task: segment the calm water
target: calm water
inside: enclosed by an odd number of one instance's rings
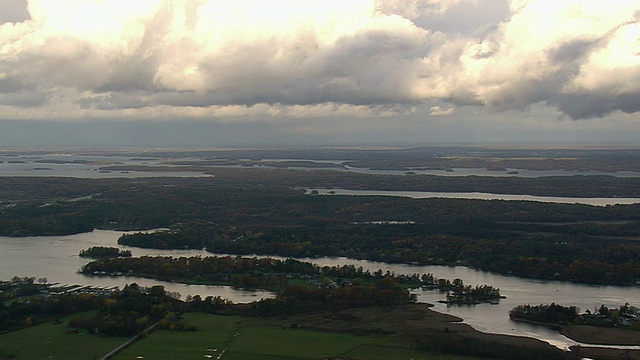
[[[185,177],[207,176],[197,172],[173,172],[169,173],[148,171],[110,172],[99,172],[102,166],[114,165],[173,166],[167,164],[165,160],[174,160],[166,159],[120,156],[81,155],[60,153],[36,155],[19,155],[12,156],[5,153],[0,153],[0,176],[56,176],[90,178],[133,177],[158,177],[162,176]],[[640,172],[624,171],[614,172],[592,171],[542,170],[532,170],[511,168],[497,171],[484,168],[454,168],[447,170],[409,170],[413,174],[422,175],[453,176],[530,177],[589,175],[602,175],[618,177],[640,177]],[[275,159],[264,159],[265,162],[281,161],[306,161],[318,163],[326,163],[328,167],[293,167],[289,169],[308,170],[331,170],[370,174],[407,175],[408,170],[383,170],[352,167],[343,164],[348,160]],[[197,161],[203,159],[195,158],[187,158],[183,160]],[[58,164],[50,161],[58,162],[63,161],[68,163]],[[83,164],[72,161],[90,162]],[[258,167],[268,167],[270,166],[256,165]]]
[[[458,306],[449,307],[436,301],[445,299],[438,291],[414,290],[419,301],[435,304],[434,310],[461,317],[476,329],[486,332],[528,336],[544,340],[562,348],[576,343],[551,330],[538,326],[513,322],[508,317],[508,311],[519,304],[545,304],[553,302],[565,305],[575,305],[583,309],[591,309],[602,304],[616,308],[628,302],[637,307],[640,297],[640,287],[590,286],[564,282],[531,280],[514,277],[509,277],[462,267],[428,266],[417,266],[353,260],[345,258],[301,259],[314,262],[321,266],[333,266],[351,264],[373,271],[380,269],[398,274],[431,273],[440,278],[462,278],[468,285],[487,284],[497,287],[506,298],[496,305]],[[94,246],[117,246],[117,239],[122,232],[96,230],[90,233],[67,236],[9,238],[0,236],[0,279],[8,279],[15,276],[47,277],[50,282],[103,286],[123,286],[134,282],[145,287],[161,283],[167,290],[180,292],[183,297],[188,295],[214,296],[218,295],[236,302],[248,302],[272,296],[268,291],[244,291],[222,286],[205,286],[176,284],[132,277],[89,277],[76,273],[78,269],[89,260],[78,257],[79,250]],[[174,256],[211,256],[208,252],[193,250],[154,250],[119,246],[132,251],[133,256],[151,255]]]
[[[566,197],[556,197],[523,195],[499,194],[474,192],[435,192],[413,191],[391,191],[369,190],[326,189],[311,189],[306,191],[308,193],[312,190],[318,191],[318,195],[338,195],[369,196],[373,195],[380,196],[394,196],[416,198],[448,198],[469,199],[492,200],[504,200],[519,201],[517,200],[544,202],[575,204],[584,204],[598,206],[602,206],[620,204],[631,204],[640,203],[640,198],[588,198]]]
[[[119,165],[165,166],[161,159],[149,158],[136,158],[121,156],[86,156],[62,154],[49,154],[51,155],[23,156],[14,156],[0,155],[0,176],[59,177],[94,178],[122,178],[151,177],[195,177],[210,176],[199,172],[177,171],[168,172],[140,171],[111,171],[101,170],[104,166]],[[72,163],[76,161],[88,163]],[[63,161],[67,163],[52,163]]]
[[[76,273],[79,268],[91,260],[78,257],[79,251],[92,246],[117,246],[117,240],[122,233],[120,232],[95,230],[94,232],[68,236],[34,237],[24,237],[18,238],[0,237],[0,279],[6,280],[16,276],[46,277],[50,283],[104,286],[112,287],[117,286],[121,288],[126,284],[136,283],[141,286],[164,285],[165,289],[172,292],[178,292],[184,297],[188,295],[214,296],[218,295],[234,302],[249,302],[274,295],[265,291],[247,291],[234,289],[226,286],[199,286],[180,284],[133,277],[91,277]],[[132,250],[133,256],[154,255],[192,256],[207,254],[202,251],[177,251],[165,252],[125,247],[120,248]]]
[[[575,305],[584,310],[603,305],[617,307],[627,302],[640,307],[640,287],[587,286],[563,282],[529,280],[515,277],[507,277],[462,267],[416,266],[360,261],[343,258],[300,259],[312,261],[322,266],[353,264],[372,271],[380,269],[398,274],[433,273],[436,277],[453,279],[462,278],[467,285],[488,284],[500,288],[502,294],[508,297],[496,305],[485,304],[474,306],[449,307],[436,301],[444,299],[444,295],[433,291],[414,290],[420,302],[435,303],[435,310],[461,317],[476,329],[487,332],[526,336],[542,339],[562,348],[577,343],[543,327],[509,321],[508,310],[520,304],[545,304],[553,302],[565,305]],[[117,246],[117,238],[123,233],[110,231],[95,231],[90,233],[67,236],[14,238],[0,237],[0,279],[8,279],[14,276],[46,277],[52,283],[104,286],[123,286],[134,282],[142,286],[161,284],[169,291],[178,292],[183,295],[220,296],[236,302],[249,302],[274,295],[265,291],[245,291],[223,286],[202,286],[171,283],[133,277],[87,277],[76,272],[87,260],[77,256],[80,250],[93,246]],[[112,164],[162,166],[162,159],[101,156],[74,156],[51,154],[39,156],[0,156],[0,176],[61,176],[87,178],[164,176],[204,176],[200,173],[188,172],[100,172],[100,167]],[[601,206],[618,203],[638,203],[640,199],[628,198],[571,198],[489,194],[483,193],[450,193],[361,191],[333,189],[337,195],[383,195],[417,197],[451,197],[487,199],[544,201],[570,203],[582,203]],[[518,174],[508,174],[503,171],[491,171],[484,169],[454,169],[453,173],[435,170],[413,172],[419,173],[449,176],[481,175],[486,176],[523,176],[528,177],[574,175],[603,175],[598,172],[536,171],[518,170]],[[187,251],[142,249],[118,246],[132,251],[133,256],[153,255],[172,256],[207,256],[212,254],[202,251]],[[345,168],[342,171],[404,175],[405,171],[392,171]],[[85,160],[93,164],[68,164],[42,163],[41,160]],[[606,175],[637,177],[640,173],[625,172]],[[327,195],[329,190],[319,190]]]
[[[609,172],[599,171],[579,171],[557,170],[531,170],[525,169],[509,168],[502,170],[491,170],[484,168],[454,168],[447,170],[384,170],[360,168],[356,168],[347,166],[345,170],[358,173],[375,174],[400,175],[407,175],[407,172],[417,175],[457,176],[478,176],[501,177],[509,176],[510,177],[521,177],[532,178],[554,176],[575,176],[579,175],[588,176],[602,176],[625,177],[640,177],[640,172],[626,171]]]

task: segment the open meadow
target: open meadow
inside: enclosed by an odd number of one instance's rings
[[[91,316],[92,312],[87,313],[78,313],[60,318],[59,322],[50,322],[0,335],[0,350],[1,358],[11,356],[16,360],[27,359],[45,359],[78,360],[97,359],[126,340],[126,338],[112,337],[104,337],[88,334],[85,330],[75,334],[68,333],[67,325],[72,318],[78,316]]]
[[[411,344],[398,341],[392,337],[384,336],[359,335],[297,329],[295,325],[286,327],[269,319],[243,318],[236,316],[224,316],[208,314],[190,313],[184,315],[184,319],[198,327],[198,332],[172,332],[164,330],[157,331],[118,354],[114,359],[118,360],[142,358],[147,359],[180,359],[209,358],[216,359],[222,354],[221,359],[236,360],[283,360],[322,359],[338,357],[367,360],[423,359],[428,360],[444,359],[459,360],[473,360],[478,358],[455,355],[430,354],[412,349]]]

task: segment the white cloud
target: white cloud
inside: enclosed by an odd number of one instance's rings
[[[474,28],[457,31],[441,25],[463,23],[464,18],[487,3],[475,0],[355,0],[351,1],[325,0],[233,0],[155,0],[134,2],[122,0],[30,0],[28,21],[0,25],[0,104],[3,118],[159,117],[281,117],[349,115],[387,116],[391,113],[402,114],[419,103],[446,103],[431,109],[431,114],[445,116],[454,114],[455,105],[482,105],[494,110],[526,110],[540,101],[556,107],[572,118],[598,117],[616,111],[633,113],[640,110],[640,27],[638,19],[640,4],[626,0],[510,0],[511,14],[492,17],[484,12]],[[491,7],[503,9],[505,0],[491,0]],[[429,24],[437,18],[440,30],[431,30]]]
[[[456,108],[452,107],[444,108],[438,105],[430,107],[430,115],[433,116],[437,116],[450,115],[454,113]]]
[[[609,91],[624,86],[622,77],[612,76],[622,65],[635,73],[638,68],[638,59],[628,53],[634,49],[630,42],[618,47],[617,33],[624,28],[638,25],[634,15],[640,8],[640,4],[624,0],[612,1],[597,0],[586,2],[578,0],[555,1],[551,0],[531,0],[527,1],[511,1],[515,12],[509,21],[502,24],[500,29],[482,42],[468,47],[462,59],[465,69],[472,74],[475,98],[483,103],[498,109],[523,109],[539,101],[558,102],[560,98],[576,95],[575,91],[596,74],[613,83],[607,91],[605,82],[591,82],[590,96],[598,97],[607,93],[612,96],[617,96]],[[596,71],[590,71],[591,63],[605,56],[606,67],[599,66]],[[609,56],[611,47],[627,52],[625,56]],[[618,110],[627,111],[614,106],[602,110],[599,115]],[[571,117],[584,117],[574,113],[567,112]],[[634,93],[639,94],[635,88]]]
[[[423,16],[438,15],[442,15],[455,6],[461,3],[467,4],[467,5],[479,3],[481,0],[376,0],[376,6],[379,11],[386,14],[396,14],[412,20],[415,20]]]

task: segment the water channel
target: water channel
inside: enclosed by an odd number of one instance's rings
[[[0,176],[34,176],[38,177],[57,176],[86,178],[155,177],[200,177],[209,175],[191,171],[173,171],[169,173],[161,171],[110,171],[103,168],[112,165],[157,167],[162,166],[180,167],[172,164],[174,160],[187,160],[195,165],[200,161],[214,169],[218,167],[246,168],[246,165],[233,165],[211,166],[208,159],[193,157],[180,157],[163,159],[154,157],[115,155],[84,155],[68,153],[56,153],[32,155],[20,154],[10,154],[0,152]],[[259,168],[277,168],[268,164],[274,162],[298,161],[325,164],[327,166],[295,166],[286,168],[293,170],[329,170],[367,174],[396,175],[400,176],[415,175],[456,176],[518,177],[531,178],[554,176],[608,176],[625,178],[630,177],[640,177],[640,172],[632,171],[621,171],[609,172],[593,170],[589,171],[553,170],[536,170],[513,168],[507,168],[498,170],[483,168],[416,169],[412,168],[400,170],[375,169],[346,165],[350,160],[275,159],[255,160],[250,167]]]
[[[553,203],[580,204],[599,206],[603,206],[621,204],[633,204],[640,203],[640,198],[589,198],[567,197],[558,197],[508,194],[499,194],[475,192],[438,192],[416,191],[391,191],[369,190],[329,189],[310,189],[305,190],[307,194],[328,195],[367,196],[394,196],[414,198],[418,199],[429,198],[447,198],[466,199],[489,200],[526,201],[546,202]]]
[[[396,274],[431,273],[440,278],[462,278],[468,285],[488,284],[499,288],[502,295],[507,296],[497,304],[484,304],[473,306],[449,306],[436,302],[444,299],[445,295],[438,292],[418,289],[414,290],[419,302],[433,303],[436,311],[462,317],[464,321],[480,331],[533,337],[546,341],[563,349],[577,343],[545,327],[513,322],[508,317],[508,311],[519,304],[547,304],[553,302],[564,305],[575,305],[582,309],[592,309],[603,304],[610,307],[618,307],[628,302],[636,306],[640,295],[640,287],[592,286],[566,282],[534,280],[505,276],[463,267],[429,266],[417,266],[356,260],[344,258],[299,259],[313,262],[321,266],[353,264],[371,271],[390,271]],[[133,277],[95,277],[78,274],[77,270],[89,260],[78,257],[79,250],[94,246],[117,246],[122,249],[131,250],[133,256],[209,256],[214,255],[201,250],[164,250],[142,249],[117,245],[117,239],[123,232],[97,230],[93,232],[67,236],[29,237],[16,238],[0,236],[0,279],[9,279],[14,276],[46,277],[51,283],[120,287],[134,282],[142,286],[163,285],[168,291],[179,292],[183,298],[187,295],[218,296],[237,302],[249,302],[274,295],[265,291],[246,291],[223,286],[186,285]]]
[[[345,258],[300,259],[313,262],[321,266],[353,264],[372,271],[390,271],[396,274],[431,273],[440,278],[462,278],[468,285],[487,284],[499,288],[502,294],[507,297],[495,305],[485,304],[474,306],[449,306],[437,302],[446,296],[436,291],[414,290],[420,302],[432,303],[437,311],[461,317],[464,321],[480,331],[495,333],[525,336],[541,339],[561,348],[565,348],[577,343],[545,327],[513,322],[508,317],[508,310],[520,304],[548,304],[552,302],[563,305],[574,305],[583,310],[601,306],[618,307],[628,302],[637,307],[640,297],[640,287],[593,286],[553,281],[543,281],[504,276],[463,267],[417,266],[354,260]],[[105,287],[123,286],[134,282],[142,286],[163,285],[167,291],[180,293],[184,299],[185,295],[220,296],[237,303],[249,302],[274,295],[268,291],[246,291],[224,286],[187,285],[133,277],[87,277],[76,272],[87,260],[77,256],[80,250],[93,246],[117,246],[117,239],[122,232],[97,230],[90,233],[66,236],[9,238],[0,236],[0,279],[6,280],[16,276],[46,277],[50,283],[89,285]],[[115,162],[122,164],[155,166],[162,165],[161,160],[150,158],[67,156],[53,154],[31,158],[24,156],[0,156],[0,176],[63,176],[87,178],[164,176],[207,176],[200,173],[190,172],[179,173],[147,172],[105,172],[100,170],[101,166]],[[473,193],[400,192],[396,191],[365,191],[338,189],[318,189],[319,194],[333,195],[377,195],[404,196],[417,198],[438,197],[538,201],[603,205],[639,203],[639,198],[569,198]],[[207,256],[214,255],[202,250],[165,250],[143,249],[119,246],[132,252],[133,256]],[[497,172],[484,169],[455,169],[455,172],[440,173],[447,176],[475,175],[514,176],[503,172]],[[520,172],[517,176],[576,175],[553,172]],[[57,163],[48,161],[61,159],[91,161],[91,163]],[[343,171],[386,173],[383,169],[379,171],[351,168]],[[619,173],[612,176],[638,176],[638,173]],[[393,172],[400,175],[404,172]]]
[[[117,246],[117,240],[122,232],[96,230],[92,232],[67,236],[27,237],[0,237],[0,280],[8,280],[14,276],[39,278],[46,277],[49,283],[88,285],[103,287],[118,287],[123,288],[125,284],[135,283],[141,286],[163,285],[167,291],[181,293],[183,300],[186,295],[219,296],[235,302],[250,302],[258,299],[274,296],[268,291],[246,291],[224,286],[200,286],[158,281],[154,280],[134,277],[92,277],[81,275],[77,271],[90,260],[77,256],[81,250],[94,246]],[[132,256],[141,256],[148,255],[181,256],[212,255],[203,251],[187,251],[174,250],[169,252],[150,249],[140,249],[131,247],[120,247],[132,251]]]

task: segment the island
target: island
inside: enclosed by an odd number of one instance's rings
[[[546,305],[521,305],[512,309],[509,314],[510,318],[515,321],[521,321],[543,325],[560,332],[564,335],[581,343],[599,345],[640,345],[640,312],[638,308],[627,303],[617,308],[610,308],[604,305],[596,306],[593,311],[586,309],[583,313],[579,313],[579,309],[574,306],[564,306],[553,303]]]
[[[98,257],[81,268],[88,277],[117,276],[143,277],[195,284],[225,285],[245,289],[267,289],[273,296],[238,305],[221,298],[194,296],[182,299],[160,287],[142,288],[132,283],[122,289],[52,288],[31,279],[7,286],[0,304],[0,319],[6,324],[0,357],[10,358],[29,346],[8,348],[5,344],[19,344],[13,334],[43,326],[55,333],[68,330],[86,334],[85,339],[138,336],[155,345],[200,333],[209,339],[222,337],[209,332],[212,323],[225,325],[223,349],[230,349],[247,334],[280,332],[280,337],[339,335],[360,343],[344,350],[316,356],[367,359],[365,353],[390,355],[384,359],[415,358],[441,353],[483,357],[563,359],[570,355],[606,359],[621,355],[618,350],[579,348],[569,354],[536,340],[479,333],[453,318],[431,312],[426,304],[414,304],[410,289],[418,287],[444,292],[447,304],[481,306],[501,300],[500,290],[486,284],[468,285],[460,279],[436,279],[427,274],[401,276],[342,267],[317,268],[297,258],[337,257],[411,265],[464,266],[505,275],[588,284],[638,286],[640,273],[637,260],[640,255],[640,204],[613,204],[617,200],[640,198],[640,178],[616,176],[615,171],[639,171],[636,152],[541,149],[439,149],[419,147],[376,151],[352,149],[188,150],[177,153],[164,149],[128,154],[169,160],[156,164],[117,164],[106,162],[88,178],[0,176],[0,235],[16,237],[78,234],[98,229],[123,231],[117,244],[140,248],[205,250],[213,255],[198,258],[132,257],[115,248],[86,249],[83,254]],[[627,321],[623,307],[607,310],[607,318],[595,309],[590,315],[541,321],[580,341],[608,344],[604,334],[638,334],[614,320]],[[605,198],[613,205],[601,206],[571,203],[440,198],[426,199],[376,195],[375,191],[432,191],[588,198]],[[368,190],[373,195],[359,196],[306,194],[303,189]],[[520,177],[515,170],[543,170],[563,176]],[[113,174],[141,170],[155,173],[155,177],[118,178]],[[476,169],[501,168],[490,176],[455,176]],[[421,169],[444,169],[439,176],[420,174]],[[174,177],[180,171],[207,175],[189,178]],[[583,171],[597,171],[599,175],[574,175]],[[637,350],[622,355],[638,359]],[[28,358],[46,358],[52,354],[36,354]],[[309,342],[294,343],[307,350]],[[590,322],[599,319],[612,327]],[[74,341],[69,337],[48,342]],[[82,357],[91,359],[100,350]]]
[[[475,286],[465,285],[462,279],[453,280],[437,278],[430,274],[395,275],[389,272],[384,273],[380,270],[372,272],[353,265],[335,266],[319,266],[312,263],[289,258],[284,260],[262,257],[218,256],[200,257],[179,257],[144,256],[131,258],[103,258],[88,263],[82,266],[80,273],[91,276],[109,276],[124,275],[152,278],[167,281],[193,284],[226,285],[246,289],[262,289],[279,292],[289,292],[296,286],[305,288],[306,292],[312,293],[318,291],[332,297],[338,297],[341,292],[350,293],[370,292],[366,297],[381,297],[389,296],[407,300],[413,299],[406,289],[421,288],[446,293],[447,304],[475,304],[498,301],[502,297],[498,289],[486,284],[480,284]],[[391,299],[378,299],[384,303],[396,303]],[[387,289],[382,293],[377,293],[373,287]],[[390,292],[390,288],[404,292],[404,294]]]
[[[0,336],[9,341],[0,347],[0,355],[7,359],[24,357],[39,358],[44,350],[49,354],[58,354],[57,348],[74,347],[77,353],[65,355],[69,359],[81,359],[99,352],[105,355],[113,337],[123,345],[111,345],[110,356],[129,354],[129,348],[136,349],[136,342],[155,344],[159,341],[172,344],[171,348],[163,351],[193,351],[193,344],[218,344],[198,347],[210,353],[226,351],[243,353],[250,346],[258,357],[262,350],[254,345],[237,344],[227,340],[259,333],[282,351],[310,345],[334,356],[349,353],[351,359],[367,359],[371,350],[391,360],[422,356],[432,357],[442,353],[466,355],[471,359],[481,358],[565,360],[566,354],[561,350],[535,339],[482,333],[461,322],[460,318],[431,311],[428,305],[412,303],[404,288],[386,275],[372,285],[349,285],[342,291],[331,286],[312,291],[307,286],[294,286],[270,299],[263,299],[247,304],[235,304],[218,297],[179,299],[179,294],[168,293],[162,286],[144,288],[133,283],[110,293],[99,293],[94,290],[72,293],[52,292],[28,299],[8,296],[3,299],[11,304],[4,311],[7,315],[0,324],[7,333]],[[48,349],[19,347],[30,336],[44,342],[56,338],[60,346]],[[0,283],[7,293],[15,294],[14,290],[33,283],[33,278],[20,278]],[[46,326],[47,332],[28,330]],[[153,346],[144,353],[155,354]],[[344,340],[351,344],[344,348]],[[42,284],[43,290],[51,285]]]
[[[131,257],[132,255],[130,250],[121,250],[115,247],[94,246],[80,251],[79,256],[82,257],[97,259],[102,258]]]

